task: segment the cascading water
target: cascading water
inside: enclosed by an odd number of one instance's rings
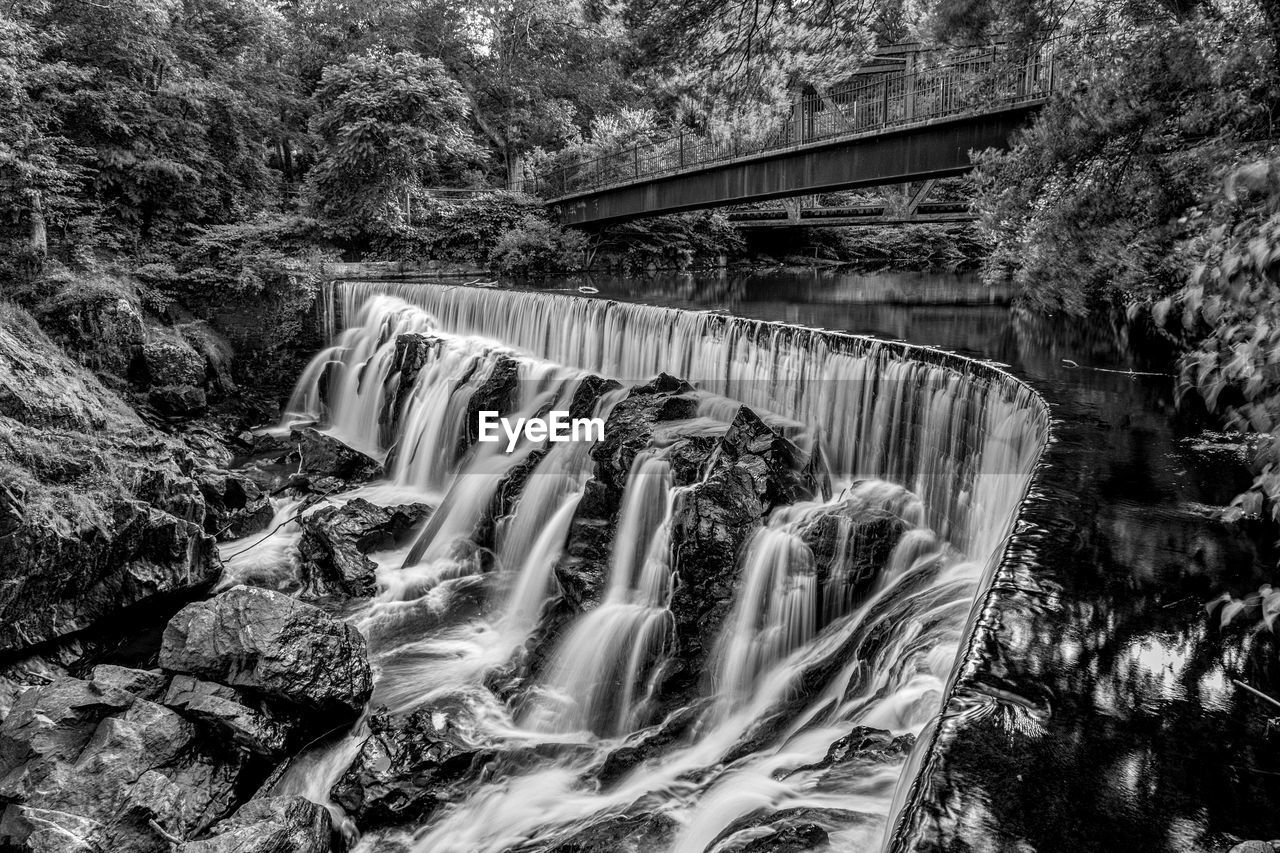
[[[986,573],[996,564],[1047,432],[1046,411],[1030,391],[993,368],[934,351],[780,325],[588,299],[414,284],[336,283],[327,290],[327,327],[340,334],[305,370],[284,423],[310,422],[387,463],[388,481],[357,491],[376,503],[417,499],[438,507],[428,524],[403,549],[378,555],[379,593],[351,617],[367,636],[378,674],[373,703],[400,713],[442,701],[463,709],[467,738],[522,758],[496,760],[485,775],[419,825],[366,833],[358,849],[373,851],[395,842],[421,853],[575,850],[764,851],[780,827],[835,850],[879,850],[920,751],[909,761],[900,743],[844,761],[832,746],[865,725],[903,735],[923,732],[942,708]],[[635,452],[620,494],[599,601],[570,613],[558,633],[544,633],[561,584],[556,573],[589,502],[598,465],[590,443],[475,444],[466,438],[475,400],[514,361],[518,379],[511,417],[571,408],[592,376],[621,380],[623,388],[595,393],[589,412],[605,419],[628,395],[627,387],[663,372],[693,382],[693,409],[661,424]],[[780,503],[746,535],[719,627],[699,671],[680,675],[679,619],[679,517],[696,495],[718,487],[729,453],[726,435],[745,404],[833,480],[830,490]],[[364,737],[360,730],[297,761],[276,786],[332,806],[327,793]],[[494,691],[491,677],[523,659],[538,636],[548,646],[521,693]],[[420,363],[405,368],[404,336],[421,338]],[[683,452],[716,446],[689,471]],[[287,528],[273,554],[288,552]]]

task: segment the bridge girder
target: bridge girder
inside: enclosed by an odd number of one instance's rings
[[[962,174],[973,167],[969,151],[1008,147],[1010,135],[1027,123],[1028,116],[1043,104],[1037,101],[968,116],[951,117],[876,133],[829,140],[761,153],[550,200],[565,225],[601,226],[642,217],[864,187],[936,179]]]

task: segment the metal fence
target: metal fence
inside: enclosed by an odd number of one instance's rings
[[[989,112],[1045,100],[1055,87],[1055,39],[1016,49],[998,46],[948,63],[886,73],[872,80],[839,86],[824,94],[807,96],[793,103],[772,127],[750,139],[740,132],[720,138],[683,132],[657,141],[641,143],[557,167],[547,173],[527,175],[513,182],[513,188],[547,198],[557,198],[666,176],[748,156],[861,135],[871,135],[941,119]]]

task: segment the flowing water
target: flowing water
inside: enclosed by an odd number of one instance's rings
[[[338,282],[325,291],[330,342],[300,378],[281,429],[309,422],[386,463],[387,479],[343,495],[387,504],[418,500],[437,508],[428,523],[398,551],[377,554],[379,593],[349,616],[368,638],[377,678],[373,706],[447,709],[468,739],[510,756],[420,826],[364,836],[357,849],[470,853],[544,849],[730,851],[763,839],[774,816],[799,816],[825,830],[832,850],[879,850],[885,843],[957,674],[957,663],[1047,437],[1048,414],[1037,394],[996,367],[933,350],[709,313],[557,295],[412,283]],[[605,419],[630,388],[665,372],[694,384],[698,416],[665,424],[637,454],[625,481],[600,604],[573,617],[520,702],[506,702],[491,689],[491,677],[520,657],[557,592],[555,571],[595,466],[589,442],[467,444],[468,408],[479,387],[515,363],[518,417],[570,407],[589,375],[617,379],[622,388],[596,397],[592,414]],[[739,555],[724,622],[690,694],[669,690],[676,645],[674,520],[693,487],[676,482],[672,449],[693,435],[718,440],[743,404],[830,470],[831,493],[774,508]],[[855,527],[867,518],[890,518],[905,531],[863,584],[819,575],[804,533],[816,520],[834,519],[837,565],[867,560]],[[292,765],[275,790],[304,794],[335,809],[326,792],[360,746],[362,724],[337,741],[318,745]],[[230,580],[283,584],[291,570],[298,525],[284,524],[267,547],[228,561]],[[912,756],[894,752],[835,767],[823,757],[858,725],[922,736]],[[474,538],[506,484],[527,468],[513,509],[497,520],[491,547],[476,548]],[[409,334],[429,340],[420,370],[406,374],[396,346]],[[625,746],[659,744],[619,773],[601,775]],[[297,509],[281,504],[281,520]]]

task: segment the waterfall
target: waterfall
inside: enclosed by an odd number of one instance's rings
[[[862,725],[904,735],[928,733],[946,701],[988,577],[997,564],[1048,432],[1048,412],[1032,391],[997,368],[939,351],[779,324],[578,297],[394,282],[336,282],[324,289],[325,324],[332,342],[305,368],[280,429],[310,423],[385,463],[388,481],[359,489],[363,497],[423,500],[437,509],[402,548],[378,555],[378,594],[350,616],[366,635],[378,674],[373,702],[400,712],[442,701],[466,710],[469,734],[499,751],[529,744],[560,745],[492,771],[397,842],[422,853],[532,852],[566,842],[585,849],[725,853],[807,814],[805,830],[843,850],[879,850],[927,741],[909,757],[900,743],[838,768],[833,745]],[[724,615],[696,672],[680,657],[676,518],[711,479],[720,449],[691,472],[682,454],[692,441],[719,446],[745,405],[833,481],[831,490],[778,506],[747,531],[723,602]],[[591,387],[590,413],[606,419],[636,386],[664,373],[691,382],[690,410],[657,426],[631,459],[610,531],[599,597],[568,608],[560,574],[577,525],[600,499],[592,443],[475,444],[469,419],[500,380],[514,387],[508,409],[520,418],[571,407]],[[332,807],[325,794],[355,748],[350,737],[287,772],[276,790],[299,791]],[[491,675],[528,664],[524,682],[512,696],[494,692]],[[373,832],[356,849],[378,850],[386,838]]]

